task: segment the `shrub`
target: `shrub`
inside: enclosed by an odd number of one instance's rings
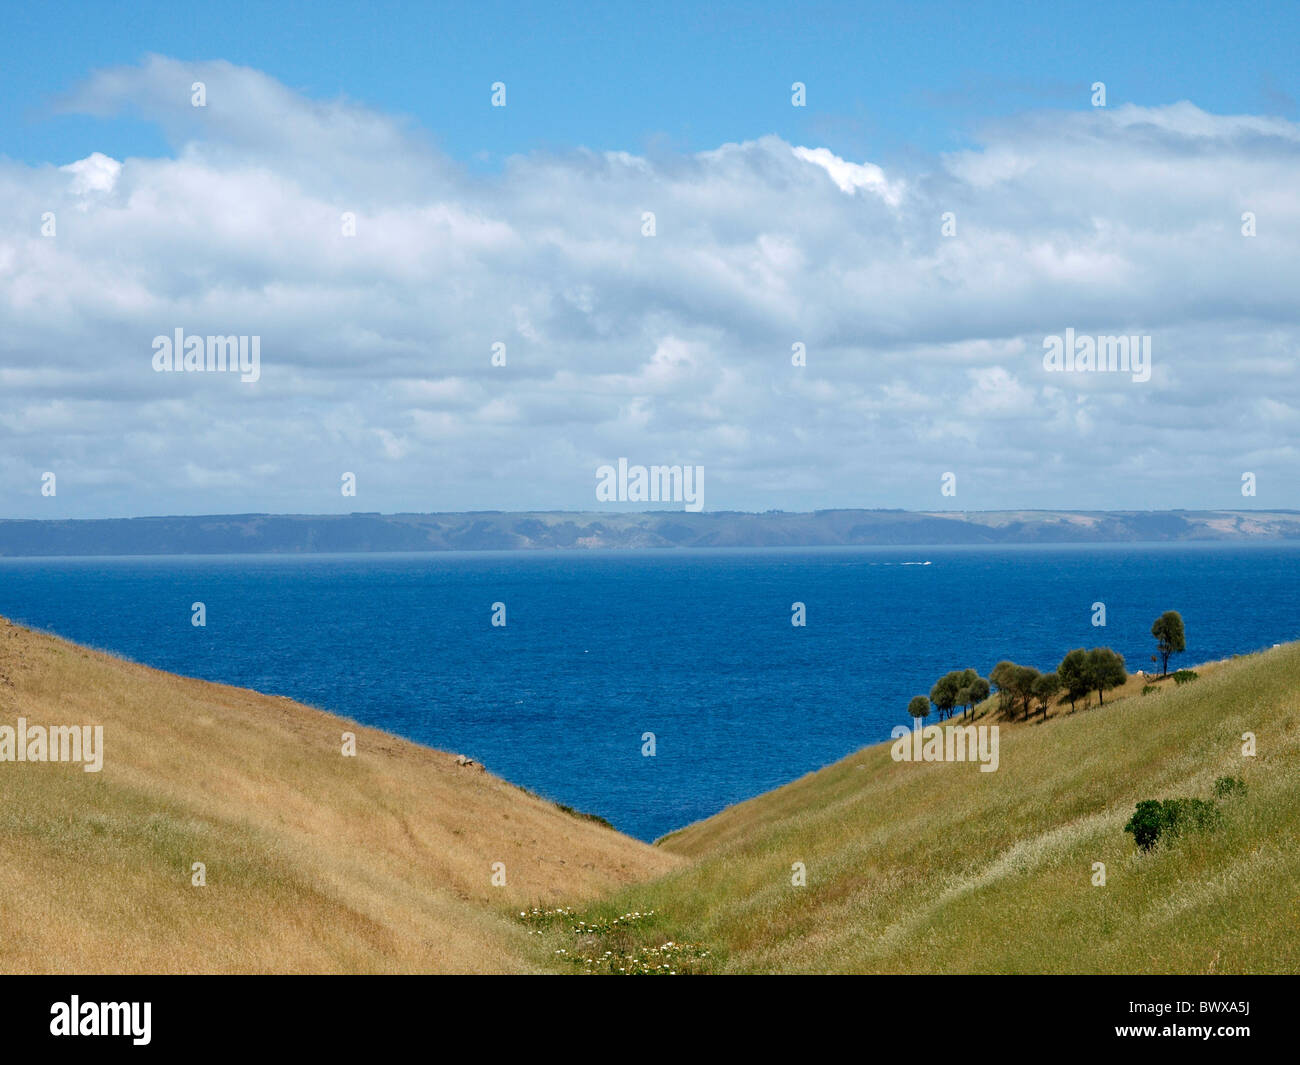
[[[1156,685],[1152,685],[1148,684],[1143,686],[1141,693],[1143,696],[1158,691],[1160,688]]]
[[[1149,851],[1162,839],[1171,840],[1187,832],[1212,830],[1222,822],[1222,813],[1213,801],[1190,798],[1191,799],[1144,800],[1137,803],[1134,814],[1125,827],[1125,831],[1133,835],[1135,842],[1142,851]]]
[[[1142,851],[1149,851],[1158,840],[1162,830],[1164,818],[1162,803],[1156,800],[1142,800],[1136,804],[1135,812],[1125,827],[1125,832],[1132,834],[1136,844]]]
[[[1185,799],[1167,800],[1167,803],[1177,803],[1172,820],[1172,825],[1175,835],[1184,830],[1193,831],[1208,831],[1217,828],[1223,821],[1222,813],[1217,805],[1212,801],[1193,798]]]
[[[1217,779],[1214,785],[1214,794],[1216,798],[1224,799],[1244,797],[1247,789],[1244,781],[1237,777],[1225,776]]]
[[[1183,669],[1175,672],[1172,676],[1176,684],[1181,685],[1198,679],[1198,674],[1192,670]]]

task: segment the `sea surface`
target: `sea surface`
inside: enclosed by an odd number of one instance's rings
[[[1003,657],[1050,671],[1072,647],[1112,646],[1133,670],[1151,667],[1151,622],[1166,608],[1183,613],[1189,649],[1173,663],[1189,665],[1300,638],[1300,544],[1241,545],[1210,544],[605,552],[0,559],[0,615],[163,669],[292,697],[424,743],[472,757],[507,779],[649,840],[827,764],[907,723],[906,703],[948,669],[974,667],[984,675]],[[794,603],[806,605],[806,627],[791,625]],[[206,627],[190,623],[195,602],[206,605]],[[1093,626],[1094,603],[1105,603],[1106,627]],[[505,604],[505,627],[491,625],[496,602]],[[655,756],[643,756],[644,734],[654,733]]]

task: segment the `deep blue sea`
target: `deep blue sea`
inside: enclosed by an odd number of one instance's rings
[[[1187,665],[1300,638],[1300,545],[1124,545],[1076,547],[803,549],[793,550],[182,557],[0,560],[0,613],[18,621],[167,670],[292,697],[430,745],[471,756],[506,778],[649,840],[838,759],[908,721],[906,703],[948,669],[972,666],[985,675],[1004,656],[1048,671],[1074,646],[1110,645],[1123,654],[1131,670],[1150,666],[1152,620],[1166,608],[1181,611],[1187,628]],[[191,625],[191,603],[206,604],[206,628]],[[791,626],[791,605],[806,604],[807,627]],[[1105,603],[1107,626],[1092,626],[1093,602]],[[505,628],[490,625],[495,602],[506,606]],[[641,755],[645,732],[655,733],[657,754]]]

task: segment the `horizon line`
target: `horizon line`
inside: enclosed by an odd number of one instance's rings
[[[247,511],[145,514],[89,517],[0,517],[0,522],[73,522],[128,521],[185,518],[250,518],[271,517],[320,518],[488,515],[512,515],[561,514],[618,516],[669,515],[685,519],[728,516],[807,516],[832,513],[884,513],[935,516],[1022,514],[1102,515],[1119,514],[1300,514],[1300,508],[1174,507],[1157,508],[1009,507],[974,509],[913,509],[898,507],[866,507],[831,506],[804,510],[769,508],[764,510],[722,509],[693,512],[680,509],[593,509],[539,508],[517,509],[487,508],[456,510],[340,511]]]

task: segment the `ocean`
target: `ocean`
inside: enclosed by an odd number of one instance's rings
[[[974,667],[984,675],[1003,657],[1050,671],[1071,647],[1107,645],[1123,654],[1130,669],[1151,668],[1151,622],[1167,608],[1183,613],[1189,649],[1171,665],[1189,665],[1300,638],[1300,544],[1201,544],[716,550],[0,559],[0,613],[26,624],[169,671],[288,696],[435,747],[468,755],[512,782],[606,820],[647,841],[830,763],[907,722],[906,703],[949,669]],[[804,603],[806,626],[791,625],[794,603]],[[206,626],[190,623],[195,602],[204,603]],[[1105,604],[1106,627],[1094,627],[1095,603]],[[495,604],[504,604],[504,626],[492,624]]]

